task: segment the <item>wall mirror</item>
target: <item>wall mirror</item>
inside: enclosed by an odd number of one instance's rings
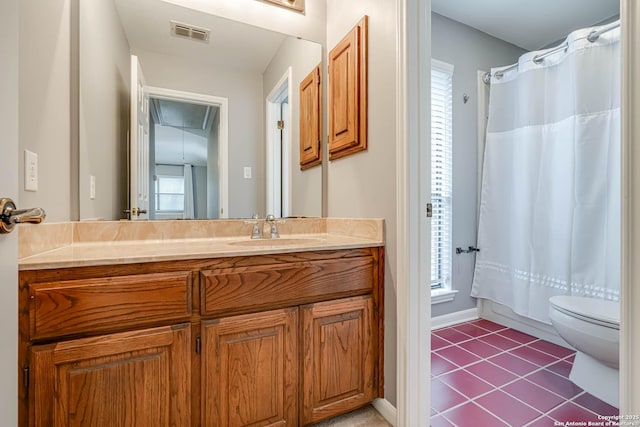
[[[254,213],[281,216],[322,216],[322,167],[301,170],[299,163],[299,83],[322,61],[322,48],[320,44],[157,0],[78,0],[78,64],[79,214],[81,220],[101,218],[111,220],[127,217],[122,212],[132,206],[138,209],[136,219],[217,218],[249,217]]]

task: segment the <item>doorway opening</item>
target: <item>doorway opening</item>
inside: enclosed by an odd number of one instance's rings
[[[266,146],[266,201],[267,212],[279,217],[285,217],[290,216],[291,210],[292,173],[291,168],[291,151],[292,129],[291,124],[292,116],[289,102],[292,98],[292,69],[290,66],[266,98],[266,133],[267,137]]]
[[[215,219],[228,217],[228,100],[225,98],[147,86],[146,91],[149,101],[150,122],[148,163],[149,219]]]

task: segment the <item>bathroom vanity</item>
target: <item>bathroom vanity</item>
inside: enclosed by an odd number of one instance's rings
[[[348,236],[344,230],[358,231],[361,227],[330,226],[326,220],[314,220],[321,233],[287,235],[276,241],[254,241],[245,236],[176,239],[164,237],[142,241],[100,241],[111,224],[118,236],[128,235],[136,227],[156,227],[145,223],[96,223],[103,231],[88,232],[90,224],[75,224],[71,244],[21,259],[20,290],[20,426],[124,425],[179,426],[302,425],[313,423],[356,409],[383,395],[383,306],[384,254],[381,224],[370,238]],[[94,242],[78,242],[83,236],[98,236]]]

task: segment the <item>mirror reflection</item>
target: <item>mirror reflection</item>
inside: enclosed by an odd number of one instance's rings
[[[322,167],[301,170],[299,163],[299,84],[321,61],[321,45],[171,4],[158,0],[79,0],[79,69],[80,219],[115,219],[128,217],[122,211],[134,209],[133,219],[217,218],[261,216],[272,213],[278,216],[321,216]]]
[[[149,164],[152,172],[149,190],[149,203],[148,210],[150,219],[192,219],[217,218],[219,210],[217,193],[219,177],[216,157],[219,126],[218,106],[192,103],[160,98],[150,98],[150,107],[151,127],[149,143]]]

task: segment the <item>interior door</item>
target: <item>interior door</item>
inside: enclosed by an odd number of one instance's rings
[[[129,198],[130,202],[129,211],[131,220],[148,219],[149,202],[149,98],[145,91],[146,86],[144,76],[137,56],[131,55],[131,97],[130,144],[129,175],[130,193]]]
[[[9,197],[17,202],[18,190],[18,44],[18,1],[1,1],[0,6],[0,15],[4,21],[0,29],[0,110],[0,198]],[[17,393],[18,385],[17,368],[18,314],[17,305],[18,297],[17,274],[18,270],[17,261],[17,231],[10,234],[0,235],[0,309],[0,322],[3,326],[0,335],[0,377],[0,412],[3,425],[12,426],[17,425]]]

